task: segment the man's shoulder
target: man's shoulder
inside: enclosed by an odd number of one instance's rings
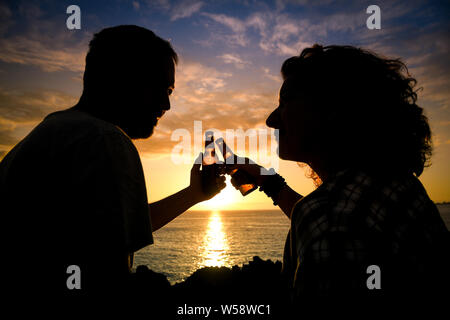
[[[95,117],[81,111],[68,109],[50,114],[34,129],[30,136],[35,136],[29,138],[41,138],[45,136],[49,140],[51,140],[54,146],[60,146],[61,144],[65,146],[82,145],[87,146],[97,144],[111,144],[124,147],[130,151],[136,151],[134,145],[129,137],[118,127],[112,123]]]
[[[68,110],[57,111],[46,116],[42,123],[40,124],[43,128],[53,130],[61,133],[68,132],[75,137],[85,135],[117,133],[122,134],[120,130],[113,124],[90,115],[84,112],[68,109]]]
[[[85,154],[97,150],[108,148],[114,148],[112,152],[117,153],[136,154],[137,150],[128,136],[119,128],[113,124],[91,116],[86,113],[69,109],[52,113],[47,116],[21,141],[7,154],[2,162],[4,164],[12,159],[23,158],[49,159],[56,155],[69,156],[77,156],[81,153]]]

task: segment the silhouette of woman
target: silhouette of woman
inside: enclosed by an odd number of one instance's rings
[[[290,188],[280,175],[260,175],[263,168],[254,163],[230,165],[228,169],[243,169],[253,176],[258,185],[284,212],[291,220],[291,227],[285,247],[283,268],[292,294],[295,307],[307,307],[306,301],[320,301],[316,297],[343,298],[368,298],[386,302],[388,297],[406,297],[423,296],[424,292],[437,294],[439,287],[445,287],[449,234],[435,205],[430,199],[418,178],[428,164],[432,149],[430,127],[421,107],[417,106],[416,80],[410,76],[404,63],[397,59],[387,59],[366,50],[350,46],[314,46],[303,50],[300,55],[288,59],[283,63],[281,71],[284,81],[279,93],[279,106],[271,113],[266,122],[268,126],[279,130],[279,158],[306,164],[311,168],[317,189],[303,197]],[[368,268],[371,264],[378,266],[381,273],[382,285],[368,286]]]

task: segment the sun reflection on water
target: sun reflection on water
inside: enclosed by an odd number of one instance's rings
[[[229,249],[226,235],[223,230],[223,226],[221,218],[220,213],[214,210],[210,215],[207,229],[203,241],[203,252],[201,253],[203,260],[201,267],[210,266],[225,266],[228,261],[228,253]]]

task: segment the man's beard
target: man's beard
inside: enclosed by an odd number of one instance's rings
[[[139,124],[135,123],[131,125],[124,125],[120,128],[132,139],[146,139],[152,136],[155,126],[156,128],[156,123],[153,125],[148,123],[144,125],[145,124]]]

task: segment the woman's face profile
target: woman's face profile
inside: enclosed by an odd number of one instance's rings
[[[317,123],[318,121],[313,112],[313,106],[311,100],[306,93],[301,91],[298,85],[296,86],[286,80],[283,84],[280,90],[279,101],[279,106],[267,117],[266,124],[270,127],[279,130],[278,141],[278,154],[281,159],[302,162],[307,162],[311,154],[314,134],[317,130]]]

